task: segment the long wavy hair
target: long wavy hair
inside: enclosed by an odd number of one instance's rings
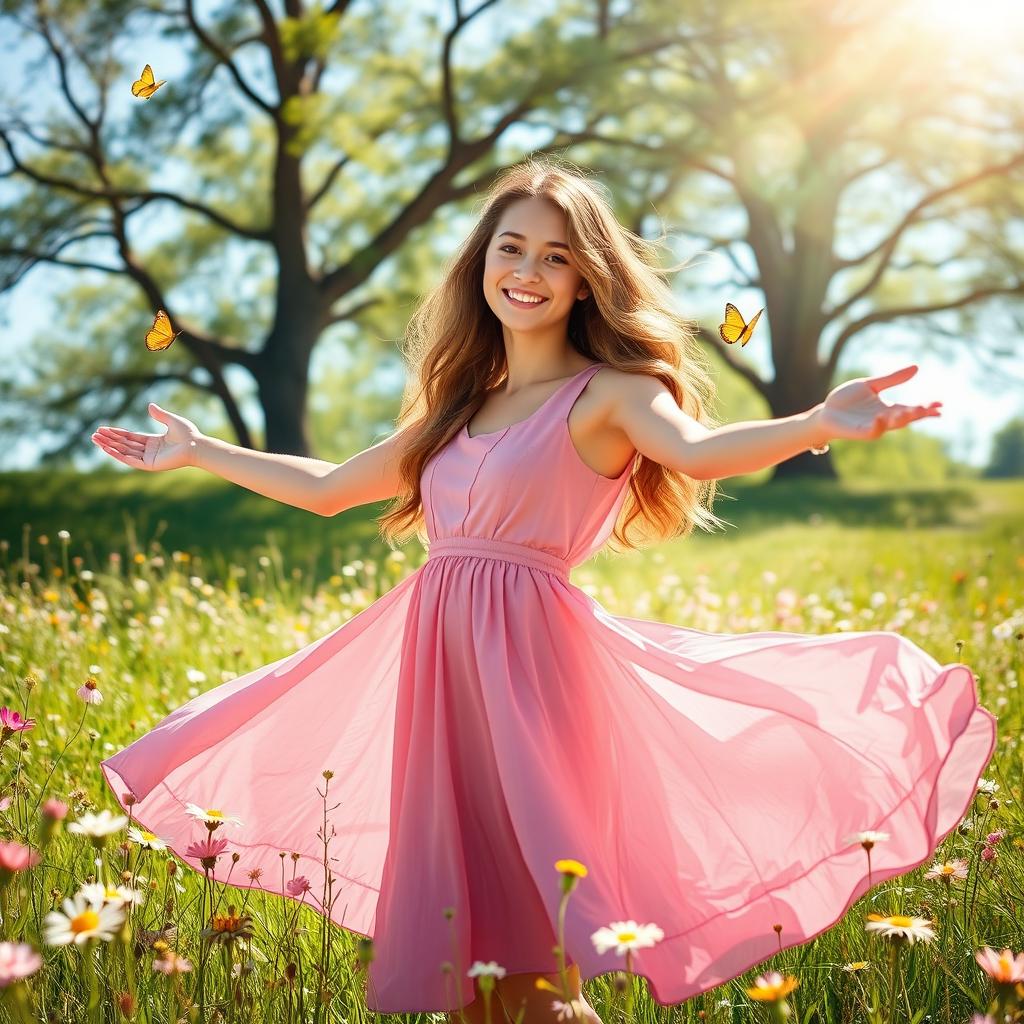
[[[502,325],[487,303],[482,289],[485,255],[505,208],[522,198],[543,197],[564,212],[568,246],[592,294],[574,305],[568,325],[569,342],[580,354],[627,372],[651,375],[664,382],[680,408],[708,428],[718,425],[711,412],[716,393],[709,367],[695,340],[692,323],[677,313],[667,278],[678,266],[662,270],[657,264],[658,245],[620,225],[600,183],[565,161],[531,158],[504,171],[485,196],[478,222],[445,267],[440,281],[422,300],[409,320],[403,346],[408,375],[395,428],[404,435],[399,470],[403,489],[377,521],[382,537],[393,549],[413,533],[427,543],[419,480],[426,462],[472,418],[488,393],[508,376]],[[641,456],[629,479],[629,489],[607,546],[613,550],[635,549],[691,533],[695,525],[710,532],[724,524],[711,510],[717,482],[694,479]]]

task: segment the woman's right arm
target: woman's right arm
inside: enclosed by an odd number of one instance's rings
[[[168,427],[163,435],[137,433],[116,427],[100,426],[91,439],[108,454],[129,467],[155,472],[190,466],[198,467],[267,497],[327,517],[358,505],[394,497],[399,491],[398,464],[403,433],[402,429],[340,464],[293,455],[260,452],[204,435],[190,420],[150,404],[150,415]]]
[[[201,468],[270,498],[328,517],[355,506],[393,497],[398,493],[399,481],[397,472],[399,437],[398,432],[340,464],[299,456],[256,451],[203,435],[193,441],[191,465]]]

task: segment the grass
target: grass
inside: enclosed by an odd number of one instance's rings
[[[269,662],[341,625],[422,562],[418,544],[393,554],[377,539],[373,505],[325,520],[191,471],[162,475],[13,473],[0,477],[0,589],[3,704],[37,720],[28,732],[4,732],[0,792],[13,798],[0,817],[1,838],[41,850],[41,862],[7,877],[0,939],[18,938],[42,954],[42,966],[27,979],[0,989],[9,1019],[96,1021],[215,1020],[429,1021],[430,1015],[370,1015],[365,1007],[365,946],[309,908],[274,892],[226,887],[180,865],[163,852],[146,850],[120,830],[101,846],[32,811],[39,802],[54,797],[68,805],[68,823],[114,803],[98,773],[98,760],[124,746],[190,697],[258,664]],[[1000,719],[998,749],[973,810],[936,851],[936,863],[966,862],[966,879],[925,879],[927,866],[873,887],[836,925],[808,944],[783,951],[736,980],[667,1010],[652,1003],[641,979],[604,975],[585,984],[586,997],[605,1021],[777,1021],[785,1003],[800,1022],[966,1021],[992,1007],[997,988],[974,957],[983,947],[1024,949],[1024,847],[1020,681],[1024,627],[1023,481],[971,481],[914,488],[859,482],[752,486],[728,479],[715,512],[737,526],[724,535],[696,535],[640,553],[598,557],[573,571],[573,580],[616,614],[664,620],[711,631],[897,629],[945,663],[965,660],[977,673],[982,703]],[[77,947],[46,943],[40,923],[98,872],[138,888],[144,896],[117,937]],[[894,909],[932,921],[935,937],[908,946],[864,929],[867,913]],[[212,942],[202,933],[230,902],[251,916],[255,936]],[[162,973],[174,962],[148,935],[167,918],[178,930],[168,946],[195,966],[187,974]],[[108,699],[87,705],[78,692],[89,677]],[[315,970],[331,947],[324,1002]],[[759,999],[754,979],[778,970],[778,988],[762,984]],[[199,965],[203,964],[203,1015],[197,996]]]

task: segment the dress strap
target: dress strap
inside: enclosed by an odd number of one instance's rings
[[[579,395],[596,372],[608,364],[599,362],[583,370],[564,384],[561,389],[550,401],[544,411],[551,420],[557,422],[562,422],[567,420],[571,409]]]

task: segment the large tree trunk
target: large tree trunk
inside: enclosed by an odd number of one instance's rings
[[[255,370],[259,399],[265,415],[265,451],[311,457],[306,420],[311,355],[321,328],[319,316],[304,323],[292,319],[286,340],[271,335]]]
[[[809,451],[805,451],[776,465],[769,481],[776,481],[790,479],[796,477],[812,477],[838,479],[838,475],[835,469],[831,451],[821,455],[814,455]]]
[[[781,366],[777,378],[768,386],[766,396],[774,418],[788,417],[806,411],[824,400],[829,392],[829,382],[826,378],[827,370],[818,365],[816,359],[809,365],[794,361],[787,366]],[[814,455],[807,449],[776,465],[770,480],[785,480],[797,477],[838,478],[832,457],[831,451],[821,455]]]

